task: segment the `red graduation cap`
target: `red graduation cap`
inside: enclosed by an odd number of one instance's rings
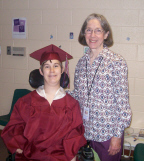
[[[60,62],[65,61],[67,60],[65,59],[69,59],[73,58],[71,55],[61,49],[56,46],[52,44],[50,45],[35,51],[34,52],[30,54],[30,58],[31,57],[39,61],[40,61],[40,66],[44,61],[49,60],[59,60]]]

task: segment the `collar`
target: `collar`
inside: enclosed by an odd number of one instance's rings
[[[57,100],[63,98],[66,94],[65,90],[61,87],[60,87],[55,94],[54,99],[52,100]],[[44,85],[40,86],[36,89],[36,91],[40,96],[45,98],[46,100],[46,94],[44,89]]]
[[[106,53],[109,51],[108,47],[105,46],[101,52],[100,52],[96,58],[99,59],[100,58],[101,60],[101,56],[102,58],[105,54]],[[91,51],[90,47],[85,54],[87,60],[91,60],[90,59],[89,55]]]

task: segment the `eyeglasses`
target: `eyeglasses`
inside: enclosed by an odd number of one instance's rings
[[[85,31],[85,34],[92,34],[93,32],[94,31],[95,34],[98,35],[102,34],[103,30],[98,28],[94,30],[90,29],[91,28],[87,28]]]

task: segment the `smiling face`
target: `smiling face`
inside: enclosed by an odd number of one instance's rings
[[[43,64],[42,69],[40,67],[40,74],[43,75],[44,79],[44,85],[55,86],[60,86],[60,80],[62,72],[62,65],[60,61],[58,60],[49,60],[47,61]]]
[[[98,19],[95,18],[95,19],[88,20],[90,21],[88,22],[86,27],[85,34],[85,39],[87,44],[90,48],[92,50],[97,50],[99,52],[103,49],[103,45],[104,39],[106,39],[109,33],[108,31],[106,34],[102,27]],[[91,31],[91,33],[89,32],[87,33],[86,31]]]

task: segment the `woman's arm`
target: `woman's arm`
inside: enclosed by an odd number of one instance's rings
[[[115,78],[114,90],[114,94],[116,102],[115,112],[116,114],[116,118],[115,135],[113,136],[120,138],[122,136],[124,129],[128,127],[130,125],[132,113],[131,110],[129,103],[129,99],[128,80],[128,70],[127,65],[125,61],[126,60],[123,60],[119,62],[115,65],[115,74],[114,78]]]
[[[68,160],[71,160],[72,157],[74,157],[73,159],[75,159],[75,157],[73,156],[76,156],[78,152],[78,151],[82,146],[86,145],[87,142],[84,136],[84,128],[81,114],[80,107],[78,101],[74,100],[71,100],[71,103],[68,104],[68,106],[73,106],[72,111],[72,120],[69,130],[68,134],[66,135],[63,141],[63,145],[65,150],[65,155],[67,156]]]
[[[23,149],[23,147],[26,141],[25,137],[23,135],[24,130],[25,126],[25,123],[22,117],[21,116],[19,109],[21,109],[21,105],[23,110],[24,108],[24,107],[21,100],[22,99],[18,100],[14,107],[14,108],[12,112],[10,120],[3,130],[1,136],[6,146],[11,153],[15,153],[17,149]],[[23,111],[24,113],[26,112],[24,111]]]

